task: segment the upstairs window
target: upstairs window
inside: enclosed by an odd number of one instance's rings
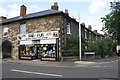
[[[85,30],[85,39],[87,39],[87,30]]]
[[[6,28],[3,28],[3,37],[8,37],[8,27],[4,27]]]
[[[68,23],[67,26],[67,34],[71,34],[70,29],[70,23]]]
[[[26,34],[26,24],[21,24],[20,27],[20,34]]]

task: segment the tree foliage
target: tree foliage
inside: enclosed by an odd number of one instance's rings
[[[104,16],[106,17],[101,18],[103,23],[104,23],[103,28],[102,30],[105,31],[107,31],[110,37],[111,36],[115,41],[116,39],[119,45],[120,43],[120,1],[116,1],[118,2],[110,2],[111,6],[110,7],[110,11],[112,11],[108,14]]]
[[[114,46],[117,46],[112,42],[114,41],[110,38],[108,37],[101,40],[92,42],[89,42],[87,46],[89,47],[84,51],[91,51],[95,52],[97,56],[105,57],[105,55],[111,55],[114,50]]]
[[[67,37],[66,40],[66,44],[67,44],[65,48],[65,51],[64,56],[79,56],[79,37],[77,36],[73,36],[71,37]]]

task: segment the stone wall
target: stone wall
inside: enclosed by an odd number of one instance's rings
[[[65,49],[67,44],[66,41],[67,43],[67,38],[76,37],[74,36],[78,37],[79,35],[79,24],[77,22],[66,17],[64,17],[62,18],[62,22],[61,33],[60,31],[61,35],[61,45],[63,54],[65,53],[63,52],[67,49]],[[70,30],[71,34],[67,34],[67,23],[70,23]]]
[[[55,16],[51,16],[40,18],[35,19],[31,19],[26,21],[27,25],[27,33],[41,32],[43,31],[44,32],[45,31],[58,30],[59,27],[62,27],[60,26],[61,24],[61,16],[57,15]]]
[[[19,26],[20,24],[16,22],[17,23],[5,24],[7,25],[2,25],[2,30],[3,32],[3,28],[8,27],[9,28],[8,31],[8,37],[4,37],[2,38],[2,42],[4,42],[6,40],[11,42],[12,44],[12,48],[13,46],[12,51],[12,58],[14,59],[18,59],[18,43],[17,36],[19,33]]]

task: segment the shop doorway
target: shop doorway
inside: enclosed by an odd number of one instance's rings
[[[2,44],[2,50],[3,58],[11,58],[12,50],[12,43],[11,42],[6,40],[6,42],[5,40]]]

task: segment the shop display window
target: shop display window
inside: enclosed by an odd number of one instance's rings
[[[35,45],[31,46],[21,45],[20,48],[20,56],[22,57],[26,57],[24,56],[29,57],[36,56],[38,58],[47,58],[45,57],[50,58],[56,58],[56,44],[38,44],[40,45]]]
[[[20,55],[23,56],[37,56],[37,47],[35,46],[21,46]]]
[[[56,57],[56,53],[55,49],[56,45],[54,44],[43,44],[39,46],[38,50],[38,54],[42,57]]]

